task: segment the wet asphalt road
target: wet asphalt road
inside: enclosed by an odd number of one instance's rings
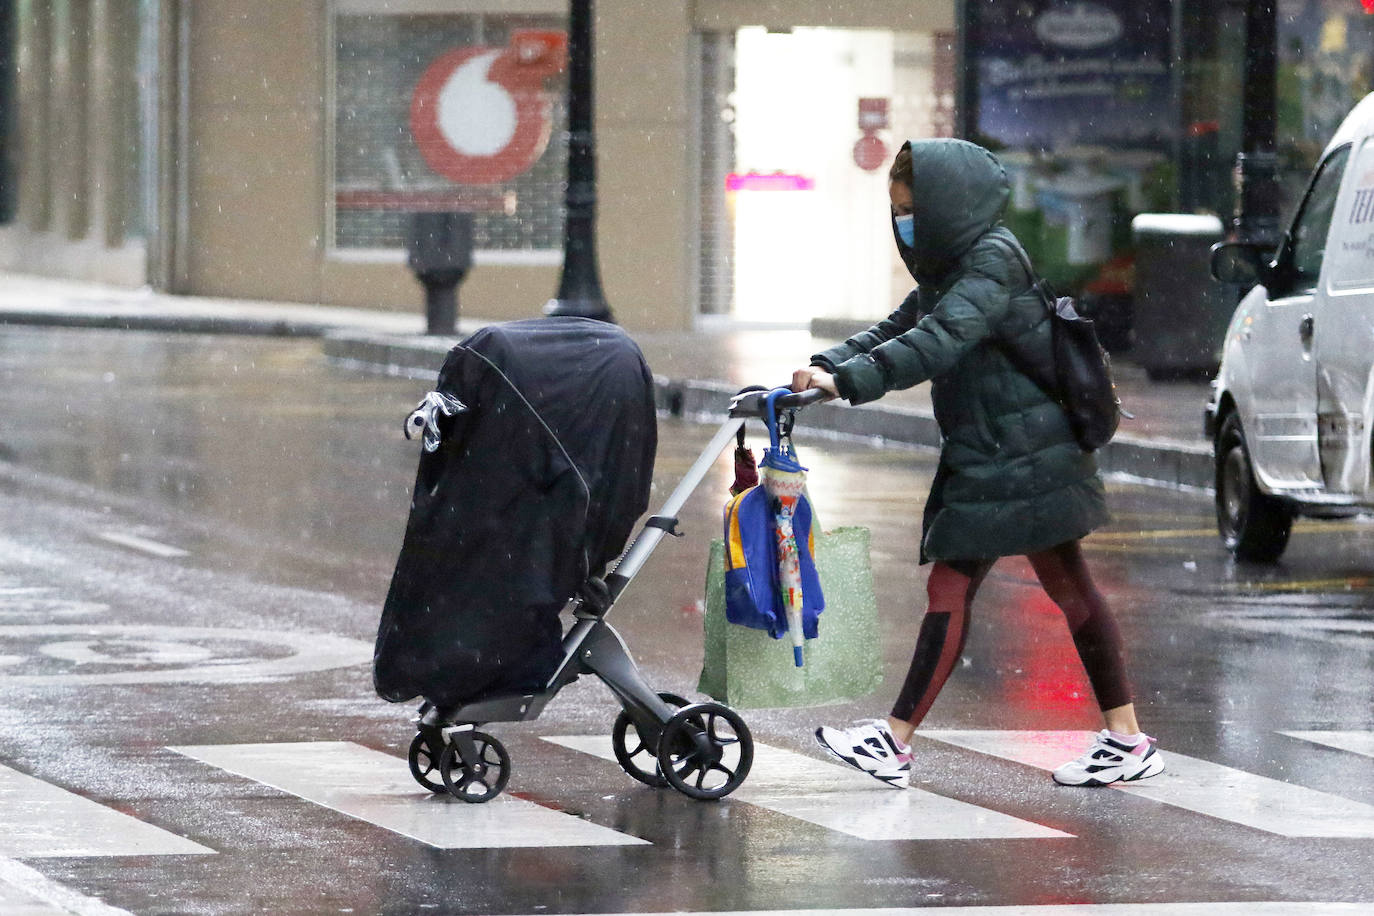
[[[1190,758],[1218,767],[1208,798],[1169,802],[1125,792],[1057,789],[1041,769],[960,748],[950,730],[1010,730],[1022,735],[1099,727],[1060,615],[1038,592],[1024,562],[1003,560],[981,593],[965,658],[925,724],[913,787],[1027,824],[1035,836],[873,840],[784,813],[766,797],[701,803],[634,783],[613,764],[543,738],[607,734],[618,705],[595,680],[570,686],[532,723],[492,726],[514,760],[508,797],[627,838],[615,845],[500,846],[472,806],[421,792],[405,772],[411,710],[375,698],[366,661],[404,523],[417,449],[400,436],[400,422],[428,384],[325,366],[314,342],[108,332],[5,329],[0,341],[0,773],[0,902],[70,893],[68,911],[97,912],[95,900],[134,913],[563,913],[1244,901],[1374,901],[1374,751],[1363,750],[1374,727],[1374,526],[1363,520],[1301,524],[1280,567],[1248,568],[1228,562],[1214,534],[1210,496],[1112,483],[1113,525],[1087,542],[1099,583],[1117,610],[1132,657],[1142,724],[1198,783]],[[807,438],[803,414],[797,437],[824,525],[864,524],[873,530],[875,579],[887,639],[884,687],[867,700],[821,709],[744,711],[757,743],[813,759],[795,794],[827,796],[827,766],[808,738],[814,724],[883,713],[903,675],[917,628],[925,572],[912,562],[933,455]],[[665,541],[612,616],[654,686],[693,697],[701,656],[701,598],[706,540],[717,532],[729,471],[723,458],[681,518],[688,538]],[[360,748],[392,755],[409,815],[462,820],[473,848],[444,848],[366,818],[375,799],[318,796],[347,779]],[[654,500],[660,503],[713,432],[713,427],[663,419]],[[208,762],[214,747],[273,744],[301,750],[272,778]],[[862,828],[894,793],[875,782],[867,795],[830,800],[830,815]],[[1285,804],[1304,812],[1332,805],[1332,822],[1297,827],[1263,819]],[[34,785],[57,787],[69,805],[39,816]],[[146,847],[135,843],[138,825],[156,828]],[[558,829],[534,830],[541,841],[560,843]],[[128,816],[111,826],[96,808]]]

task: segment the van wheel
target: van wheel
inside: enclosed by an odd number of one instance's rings
[[[1276,561],[1285,549],[1290,534],[1294,512],[1286,503],[1262,492],[1255,481],[1239,416],[1233,412],[1226,417],[1215,443],[1215,476],[1216,510],[1219,532],[1226,546],[1238,560],[1269,563]]]

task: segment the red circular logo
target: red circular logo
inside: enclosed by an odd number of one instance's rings
[[[563,69],[567,42],[564,32],[525,30],[513,33],[509,47],[470,46],[449,51],[436,58],[423,73],[411,96],[410,125],[418,150],[431,169],[457,183],[476,185],[499,183],[526,172],[545,151],[551,128],[551,101],[544,89],[545,79]]]

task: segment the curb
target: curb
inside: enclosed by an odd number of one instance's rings
[[[0,317],[0,325],[95,329],[159,331],[212,334],[235,334],[261,336],[282,336],[319,337],[337,329],[338,324],[287,318],[272,318],[205,316],[170,314],[105,315],[72,313],[6,311]]]
[[[1214,470],[1212,452],[1206,445],[1146,439],[1121,434],[1096,454],[1102,472],[1122,475],[1146,482],[1193,489],[1212,490]],[[839,437],[936,449],[942,444],[937,423],[930,412],[899,407],[869,405],[854,407],[823,403],[808,410],[807,426]],[[454,341],[447,338],[418,339],[350,332],[331,332],[322,337],[325,357],[344,364],[418,377],[434,376]],[[738,387],[720,381],[675,379],[654,375],[655,395],[659,408],[675,416],[717,423],[724,415]]]

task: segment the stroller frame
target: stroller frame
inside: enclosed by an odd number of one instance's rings
[[[697,798],[720,798],[742,782],[752,756],[752,740],[738,715],[718,704],[708,703],[675,708],[648,685],[619,633],[603,618],[644,565],[665,535],[682,536],[677,528],[679,512],[748,419],[765,417],[767,390],[747,390],[733,398],[727,420],[714,435],[656,515],[650,517],[611,573],[605,577],[606,595],[594,602],[583,593],[571,599],[565,609],[571,611],[574,622],[562,639],[562,659],[542,691],[499,694],[455,707],[442,708],[427,702],[419,709],[417,741],[424,739],[431,750],[450,745],[456,750],[449,759],[480,772],[491,763],[474,737],[499,746],[499,742],[474,730],[482,723],[527,721],[537,718],[546,704],[564,687],[586,674],[595,675],[613,692],[645,747],[658,748],[666,728],[695,716],[696,728],[688,728],[676,741],[689,741],[703,755],[719,757],[718,750],[710,747],[714,729],[701,727],[701,715],[722,716],[746,745],[747,757],[737,782],[718,794],[697,794],[669,777],[667,783]],[[798,409],[824,399],[821,391],[814,389],[776,398],[775,409]],[[487,797],[466,799],[482,802],[498,793],[505,779]],[[658,784],[630,771],[643,781]]]

